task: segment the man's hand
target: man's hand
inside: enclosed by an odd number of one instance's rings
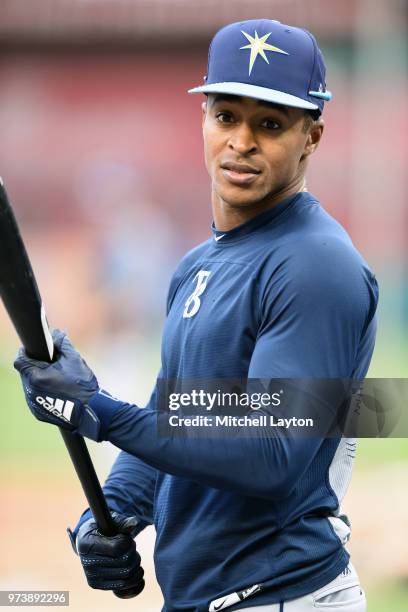
[[[112,516],[120,532],[118,535],[110,537],[102,535],[98,530],[94,519],[90,518],[81,525],[75,539],[69,529],[69,532],[73,546],[80,558],[89,586],[95,589],[112,590],[120,597],[125,598],[128,591],[130,596],[138,595],[143,589],[145,584],[143,577],[144,571],[140,564],[142,559],[136,550],[134,538],[137,528],[138,521],[136,517],[128,517],[112,511]]]
[[[13,366],[20,372],[27,403],[31,411],[37,419],[57,425],[70,431],[76,431],[97,441],[101,422],[88,405],[88,401],[99,389],[96,377],[73,346],[65,333],[54,329],[53,336],[56,359],[50,363],[29,358],[22,347]]]

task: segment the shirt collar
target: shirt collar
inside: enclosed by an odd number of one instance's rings
[[[300,192],[287,198],[279,203],[271,209],[261,213],[252,219],[228,231],[222,231],[217,229],[213,220],[211,227],[214,240],[218,245],[223,245],[231,242],[253,233],[259,228],[267,224],[279,216],[292,205],[299,200],[302,196],[306,195],[305,192]]]

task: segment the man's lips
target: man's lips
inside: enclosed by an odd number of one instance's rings
[[[261,171],[255,167],[251,166],[252,165],[238,163],[230,161],[221,164],[221,168],[232,171],[238,173],[246,173],[259,174]]]
[[[254,167],[247,164],[240,164],[233,162],[226,162],[221,164],[222,173],[227,180],[232,183],[238,185],[246,185],[252,183],[262,171]]]

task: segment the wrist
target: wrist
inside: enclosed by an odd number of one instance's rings
[[[124,402],[114,397],[106,391],[99,388],[90,399],[88,403],[89,406],[99,420],[100,425],[99,428],[99,437],[98,441],[102,441],[107,440],[107,433],[112,420],[118,411],[128,403]]]

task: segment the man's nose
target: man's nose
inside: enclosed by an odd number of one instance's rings
[[[251,128],[243,123],[237,127],[231,135],[228,144],[229,147],[241,155],[246,155],[257,152],[257,146],[253,132]]]

